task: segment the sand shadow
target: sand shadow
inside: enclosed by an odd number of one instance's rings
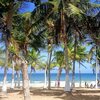
[[[73,93],[65,93],[62,95],[58,97],[57,95],[55,98],[59,98],[63,100],[100,100],[100,95],[96,95],[93,93],[97,93],[95,94],[99,93],[100,93],[100,92],[95,90],[95,91],[90,90],[92,91],[88,91],[80,90],[82,91],[77,91]],[[85,93],[85,94],[84,95],[84,93]],[[88,94],[89,94],[89,95],[88,96]]]
[[[96,90],[98,91],[94,90],[86,90],[88,91],[84,90],[77,90],[74,92],[67,93],[62,90],[54,89],[49,90],[43,89],[31,89],[31,95],[42,96],[54,96],[55,100],[58,98],[62,100],[100,100],[100,95],[96,95],[94,94],[100,93],[100,90]],[[90,95],[87,95],[88,94]]]
[[[31,89],[31,95],[46,96],[59,96],[63,94],[64,92],[62,90],[50,89],[52,90],[42,89]]]

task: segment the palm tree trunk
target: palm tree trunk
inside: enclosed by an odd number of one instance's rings
[[[66,23],[64,12],[64,8],[63,10],[64,5],[64,1],[62,0],[62,6],[63,4],[61,11],[61,39],[64,39],[62,40],[64,44],[64,59],[65,65],[66,73],[65,86],[64,91],[69,92],[70,91],[70,87],[69,74],[69,66],[68,61],[69,63],[68,58],[68,49],[67,44],[68,46],[67,42],[68,44],[68,37],[66,33],[66,25],[65,21]]]
[[[11,88],[14,89],[14,61],[12,61],[12,79]]]
[[[4,77],[3,81],[2,92],[7,92],[7,87],[6,83],[7,77],[7,67],[5,65],[4,72]]]
[[[32,68],[29,74],[29,84],[31,84],[31,80],[32,70]]]
[[[6,28],[3,33],[4,33],[5,37],[6,53],[6,60],[5,64],[4,73],[3,85],[2,90],[3,92],[7,92],[6,80],[7,78],[7,73],[8,59],[8,46],[9,44],[8,39],[12,28],[12,24],[13,10],[13,3],[14,2],[10,3],[8,13],[7,11],[6,21],[5,21],[7,26],[6,27]],[[9,30],[9,34],[8,32]],[[6,31],[5,32],[5,30],[6,30]],[[7,30],[8,30],[8,31],[7,32]]]
[[[72,77],[72,88],[76,87],[75,86],[75,65],[76,53],[76,47],[77,39],[76,41],[77,38],[75,33],[75,37],[74,50],[74,55],[73,64]]]
[[[69,68],[68,64],[69,60],[68,62],[68,56],[67,43],[65,41],[65,48],[64,52],[65,58],[65,64],[66,68],[65,69],[66,73],[65,86],[64,91],[69,92],[70,90],[70,86],[69,73]]]
[[[70,91],[70,87],[69,74],[69,70],[68,69],[64,70],[66,71],[66,75],[65,86],[64,91],[69,92]]]
[[[6,60],[4,70],[4,77],[3,81],[2,92],[7,92],[7,87],[6,83],[7,77],[7,71],[8,59],[8,43],[6,39]]]
[[[28,66],[26,62],[24,60],[22,63],[22,67],[23,79],[23,88],[24,96],[24,100],[31,100],[30,95],[29,84],[28,71],[27,73]]]
[[[45,68],[45,77],[44,88],[47,88],[47,68]]]
[[[81,87],[81,73],[80,64],[80,60],[79,62],[79,72],[80,82],[79,87]]]
[[[60,85],[60,78],[62,70],[62,69],[63,68],[59,67],[57,75],[56,86],[57,87],[61,86]]]
[[[52,88],[51,87],[51,82],[50,71],[50,67],[52,54],[52,49],[51,49],[49,54],[48,65],[48,89]]]
[[[97,86],[98,74],[98,65],[97,52],[97,45],[96,48],[96,78],[95,82],[96,84],[96,88],[99,86]]]
[[[18,82],[18,88],[20,88],[20,72],[19,70],[17,74],[18,76],[17,75]]]

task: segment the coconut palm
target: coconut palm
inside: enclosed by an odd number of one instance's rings
[[[42,64],[41,63],[42,61],[41,60],[43,56],[40,56],[40,51],[36,51],[34,48],[30,48],[30,50],[28,52],[28,58],[27,56],[28,65],[31,66],[30,77],[30,81],[31,79],[31,74],[33,70],[35,73],[35,69],[37,69],[41,68]]]
[[[1,16],[0,19],[2,23],[0,25],[2,26],[0,27],[3,34],[5,43],[6,51],[6,60],[4,70],[4,78],[2,90],[3,91],[7,92],[6,82],[7,74],[8,59],[8,54],[9,40],[12,29],[12,25],[13,15],[15,13],[14,9],[16,9],[15,4],[16,3],[12,0],[6,1],[8,0],[1,0],[0,3]]]
[[[88,55],[88,59],[90,62],[91,63],[92,63],[93,70],[94,68],[96,72],[96,89],[97,87],[98,74],[97,73],[99,72],[99,68],[100,62],[99,64],[100,60],[100,50],[99,49],[100,47],[96,45],[96,44],[92,42],[92,47],[91,47]]]
[[[20,17],[22,16],[18,17],[18,16],[16,17],[15,15],[14,20],[15,22],[14,23],[16,24],[13,31],[12,34],[13,32],[12,36],[14,40],[15,40],[17,45],[17,50],[20,51],[14,54],[16,55],[18,60],[21,60],[19,61],[23,63],[20,65],[24,65],[22,67],[22,72],[24,73],[23,76],[23,84],[25,88],[27,84],[28,87],[28,80],[27,69],[27,65],[26,63],[27,59],[26,59],[28,52],[28,46],[34,47],[36,49],[42,45],[39,44],[43,43],[44,40],[42,35],[40,33],[44,30],[40,30],[37,34],[32,34],[36,31],[32,28],[34,27],[39,24],[34,23],[34,19],[33,22],[32,21],[32,20],[26,18],[29,18],[29,16],[27,17],[24,16]],[[24,98],[29,99],[29,87],[26,88],[28,89],[24,89],[24,94],[28,93],[26,94],[28,95],[24,95]],[[20,25],[19,22],[19,21],[21,21]],[[16,27],[16,25],[17,25],[19,26]],[[33,20],[34,18],[34,17],[32,18]],[[20,35],[19,33],[20,31]],[[42,38],[42,42],[41,40]],[[25,80],[27,81],[24,81]]]
[[[65,88],[65,91],[70,91],[69,78],[69,69],[68,64],[69,62],[68,57],[67,53],[68,55],[68,48],[67,50],[68,46],[68,38],[69,38],[68,36],[69,28],[73,28],[70,26],[72,25],[76,26],[75,28],[77,27],[75,22],[78,15],[79,17],[81,12],[82,13],[83,12],[74,5],[77,5],[78,3],[79,2],[65,1],[60,0],[60,2],[53,1],[53,2],[55,5],[54,4],[54,9],[52,10],[57,10],[55,11],[59,13],[57,15],[59,16],[55,19],[58,19],[55,21],[57,21],[55,25],[56,29],[56,41],[59,37],[59,40],[58,41],[62,42],[64,45],[64,52],[65,50],[64,55],[65,55],[64,59],[65,57],[66,72],[67,73],[66,76],[67,79],[65,80],[67,80],[66,83],[67,88]],[[66,10],[66,9],[70,10],[71,13],[69,14],[68,13]],[[77,16],[76,17],[73,17],[73,16]],[[71,14],[73,13],[73,15],[72,15]],[[71,16],[69,16],[70,14]],[[52,4],[52,1],[51,2]],[[60,26],[57,26],[58,25]],[[58,34],[59,33],[61,34]]]
[[[67,45],[68,37],[66,33],[68,33],[69,29],[69,28],[73,28],[70,26],[72,25],[74,25],[77,32],[78,31],[79,33],[79,27],[77,27],[76,23],[76,19],[74,18],[78,18],[81,14],[80,13],[84,14],[83,13],[82,10],[78,9],[76,6],[78,3],[80,6],[80,2],[76,1],[76,2],[69,1],[65,1],[59,0],[61,1],[57,1],[53,0],[55,1],[48,1],[47,5],[48,4],[47,8],[48,7],[52,8],[50,12],[46,18],[45,19],[49,18],[47,17],[51,18],[50,17],[55,20],[55,16],[56,17],[56,21],[51,21],[55,23],[53,26],[55,26],[56,29],[54,30],[56,30],[54,34],[57,41],[58,37],[60,38],[59,41],[64,43],[65,45],[65,54],[67,51],[66,47]],[[68,70],[68,66],[67,62],[68,64],[68,59],[66,53],[65,56],[66,54],[65,58],[65,60],[66,58],[65,63],[67,67],[67,73],[68,73],[70,72]],[[71,13],[68,14],[68,11],[67,13],[66,9],[70,11]],[[67,84],[69,87],[69,82],[67,81],[68,82]],[[68,91],[70,91],[70,88],[68,88]],[[53,4],[51,5],[51,7],[49,3]],[[77,17],[72,17],[75,15]],[[67,74],[67,79],[68,77],[68,75],[69,74]],[[47,12],[45,15],[46,17]],[[43,11],[42,14],[44,14]],[[68,22],[66,20],[67,18]],[[71,23],[71,25],[70,25],[69,23]],[[67,23],[64,22],[66,21]],[[58,25],[60,26],[57,26]],[[59,33],[61,34],[58,34]]]
[[[59,65],[58,73],[57,73],[56,86],[59,87],[60,85],[60,78],[63,66],[64,66],[64,56],[63,51],[58,51],[54,53],[54,59],[56,60],[57,64],[56,66],[58,67]]]
[[[20,66],[16,65],[15,66],[15,70],[16,74],[15,75],[17,79],[15,83],[15,87],[16,87],[20,88],[21,84],[20,86],[20,73],[21,69]],[[18,85],[17,86],[17,84],[18,84]]]
[[[6,65],[5,70],[4,81],[3,90],[6,91],[6,84],[5,86],[6,76],[7,76],[6,73],[7,66],[8,64],[7,65],[8,61],[8,51],[9,37],[12,31],[12,26],[13,14],[14,10],[13,12],[15,4],[13,0],[9,1],[0,1],[0,4],[3,3],[1,4],[6,6],[8,10],[5,12],[8,14],[4,14],[7,16],[3,16],[5,22],[3,22],[3,26],[4,25],[2,29],[4,29],[2,31],[5,35],[6,50],[6,57],[7,55],[6,60],[6,62],[5,65],[6,63],[5,67]],[[27,63],[26,66],[25,64],[26,63],[25,60],[21,63],[24,63],[24,64],[21,65],[23,65],[23,71],[24,75],[23,73],[24,78],[22,79],[26,79],[26,81],[28,81],[28,75],[24,73],[27,73],[27,70],[24,70],[24,66],[25,65],[25,66],[27,69]],[[24,89],[24,93],[26,94],[27,93],[27,95],[25,95],[26,99],[26,100],[29,99],[30,97],[28,94],[30,93],[28,93],[29,91],[28,87],[27,89]],[[27,84],[28,82],[26,82],[26,86]],[[23,82],[25,83],[25,81]],[[28,98],[26,97],[28,96]],[[21,60],[22,62],[22,59]]]
[[[86,47],[78,45],[77,49],[76,53],[77,52],[76,62],[77,60],[79,63],[79,72],[80,78],[80,82],[79,86],[81,87],[81,73],[80,66],[87,67],[82,63],[88,60],[87,59]]]

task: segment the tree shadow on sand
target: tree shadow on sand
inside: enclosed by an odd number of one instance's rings
[[[49,90],[43,89],[31,89],[31,95],[40,96],[54,96],[55,100],[58,98],[62,100],[100,100],[100,94],[97,93],[100,93],[100,91],[95,91],[97,90],[94,91],[90,90],[92,91],[78,90],[74,92],[68,93],[67,93],[62,90],[54,89]],[[96,95],[97,94],[99,95]]]
[[[0,92],[0,100],[4,100],[2,99],[7,98],[7,93]]]
[[[82,91],[77,91],[70,93],[65,93],[62,95],[58,97],[57,96],[54,98],[60,98],[62,100],[100,100],[100,92],[95,90],[95,91],[90,90],[92,91],[88,91],[80,90]]]
[[[62,90],[50,89],[52,90],[42,89],[31,89],[31,95],[35,95],[44,96],[58,96],[63,94],[63,91]]]
[[[9,89],[8,88],[7,93],[15,93],[19,92],[19,94],[22,94],[22,89],[18,88],[19,89]]]

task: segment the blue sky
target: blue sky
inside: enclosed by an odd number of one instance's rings
[[[31,12],[35,9],[35,5],[32,3],[30,3],[24,2],[21,7],[21,9],[19,9],[19,11],[20,13]],[[85,62],[84,65],[88,67],[87,68],[81,67],[82,74],[83,73],[92,73],[91,65],[90,64]],[[78,63],[76,63],[76,73],[80,72],[77,70],[79,70],[78,65]],[[0,73],[3,73],[3,69],[1,67],[0,69]],[[57,72],[57,70],[53,70],[50,72]],[[47,54],[45,53],[40,54],[42,55],[46,55],[47,57]],[[10,70],[9,68],[8,73],[11,73],[11,69]],[[46,0],[42,0],[42,2],[48,1]],[[91,0],[91,2],[94,2],[96,0]],[[43,71],[36,71],[39,72],[45,72]],[[30,68],[27,70],[30,71]],[[0,43],[0,45],[1,45],[1,44]],[[63,70],[63,72],[64,72],[64,71]]]
[[[31,12],[36,8],[34,3],[29,2],[27,3],[28,2],[23,2],[19,9],[19,13],[22,13],[20,14],[27,12]]]

